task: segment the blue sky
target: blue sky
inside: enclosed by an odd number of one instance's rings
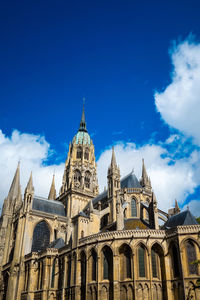
[[[185,63],[183,52],[188,59],[191,53],[198,62],[198,48],[200,37],[200,23],[199,18],[200,2],[194,1],[104,1],[9,1],[0,3],[0,37],[1,41],[0,54],[0,99],[1,103],[0,116],[0,128],[2,132],[2,139],[0,151],[5,151],[5,159],[0,163],[2,171],[7,174],[7,182],[1,189],[5,189],[9,184],[19,156],[22,162],[22,181],[27,180],[29,169],[34,169],[34,161],[38,166],[35,176],[39,176],[39,171],[43,172],[42,166],[47,165],[61,172],[67,153],[67,146],[78,129],[82,107],[82,97],[86,98],[86,111],[87,127],[94,141],[96,154],[101,175],[107,164],[110,148],[114,143],[122,168],[122,175],[129,171],[124,159],[130,149],[131,169],[134,165],[139,177],[139,158],[134,156],[137,151],[141,152],[145,149],[144,155],[150,175],[155,178],[155,165],[147,148],[156,146],[158,151],[158,158],[162,172],[171,172],[167,164],[184,167],[188,182],[193,182],[180,191],[169,196],[170,206],[176,196],[181,205],[191,201],[197,201],[200,197],[197,192],[200,183],[197,179],[199,174],[199,141],[196,129],[199,124],[190,119],[193,113],[186,119],[184,112],[191,109],[180,109],[180,105],[191,102],[189,97],[176,108],[182,113],[174,118],[170,113],[174,106],[173,100],[170,107],[166,105],[172,97],[170,93],[165,92],[173,81],[173,73],[176,67]],[[33,156],[29,156],[30,167],[25,159],[19,149],[24,141],[26,145],[32,142]],[[174,64],[173,56],[182,44],[180,52],[183,59],[180,63],[177,54]],[[194,52],[190,46],[184,51],[184,46],[187,42],[194,45]],[[181,99],[181,86],[174,100]],[[42,149],[39,155],[34,154],[37,146]],[[158,191],[158,195],[166,194],[167,186],[162,194]],[[200,106],[195,106],[198,114]],[[8,143],[12,150],[7,151]],[[17,130],[13,138],[12,131]],[[102,186],[106,182],[100,179]],[[185,127],[185,122],[192,125]],[[172,142],[166,142],[171,137]],[[156,101],[156,91],[158,96]]]

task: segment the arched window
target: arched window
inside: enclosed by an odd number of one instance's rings
[[[102,251],[103,251],[103,279],[107,279],[111,281],[112,281],[113,277],[113,257],[111,249],[107,246],[105,246]]]
[[[81,182],[81,172],[79,170],[75,170],[74,175],[74,182],[80,184]]]
[[[157,270],[157,266],[158,268],[157,263],[157,252],[156,254],[155,250],[152,249],[151,251],[151,255],[152,269],[152,274],[154,278],[157,278],[158,277]]]
[[[71,281],[71,255],[68,256],[67,265],[67,287],[70,287]]]
[[[146,264],[145,257],[145,250],[143,246],[140,246],[138,249],[138,254],[139,270],[139,277],[146,277],[146,273],[145,262]]]
[[[51,288],[54,288],[55,278],[55,272],[56,258],[54,258],[52,268],[51,284]]]
[[[41,251],[45,249],[46,249],[49,244],[50,240],[50,231],[48,226],[46,222],[44,221],[42,221],[36,225],[34,229],[33,235],[32,250],[30,251],[35,252]]]
[[[85,187],[89,189],[90,187],[90,183],[91,175],[89,171],[86,171],[85,176]]]
[[[85,160],[89,160],[89,151],[90,150],[86,149],[84,154],[84,158]]]
[[[65,263],[64,261],[64,257],[63,257],[59,259],[59,274],[58,287],[60,290],[63,286],[63,279],[64,267]],[[71,274],[70,275],[71,277]]]
[[[127,278],[132,278],[132,271],[131,273],[132,265],[132,261],[131,259],[132,255],[132,251],[130,247],[126,245],[122,245],[119,250],[120,258],[120,264],[121,280],[123,280]]]
[[[186,245],[187,253],[188,266],[189,274],[197,274],[197,266],[195,264],[191,264],[196,260],[196,253],[194,244],[190,241],[187,241]]]
[[[172,255],[173,265],[174,277],[178,277],[180,275],[179,264],[179,260],[178,255],[177,248],[175,244],[173,244],[172,247]]]
[[[136,201],[137,200],[133,199],[131,201],[131,216],[133,217],[137,217],[137,212]]]
[[[82,157],[82,148],[80,147],[78,147],[77,152],[76,158],[79,159],[83,158]]]
[[[73,257],[74,269],[73,280],[74,286],[76,283],[76,264],[77,258],[76,260],[76,256],[75,252]]]
[[[86,256],[84,252],[81,252],[81,300],[85,300],[86,298],[86,270],[87,272],[86,265]]]
[[[92,274],[91,278],[92,276],[92,281],[96,281],[97,266],[97,255],[95,251],[94,250],[93,248],[91,253],[92,263]]]

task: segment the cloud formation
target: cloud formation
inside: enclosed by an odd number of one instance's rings
[[[165,88],[163,92],[155,92],[155,103],[158,111],[161,115],[163,120],[170,126],[177,129],[186,135],[194,138],[194,142],[200,145],[200,120],[199,116],[200,110],[200,44],[196,43],[190,39],[174,46],[171,50],[171,57],[173,69],[171,77],[171,83]]]
[[[122,177],[124,176],[133,169],[138,179],[140,179],[142,170],[142,158],[144,158],[147,171],[151,179],[153,189],[157,197],[159,208],[167,211],[169,207],[174,205],[175,200],[176,198],[181,206],[183,204],[188,195],[194,192],[196,187],[200,184],[197,180],[197,164],[200,158],[195,151],[188,158],[184,158],[172,161],[170,153],[165,149],[165,142],[161,145],[152,145],[148,144],[138,148],[134,143],[117,143],[115,146],[116,158],[119,165]],[[99,184],[101,189],[107,184],[106,179],[107,170],[111,159],[111,149],[108,149],[103,152],[98,161]],[[200,208],[197,213],[200,214]]]
[[[55,172],[56,186],[58,192],[64,168],[64,164],[46,166],[44,163],[48,158],[51,155],[50,146],[47,142],[44,137],[37,135],[22,133],[16,130],[14,130],[11,136],[7,138],[0,129],[0,180],[0,205],[3,201],[7,195],[17,166],[17,163],[20,159],[21,163],[21,177],[22,193],[28,181],[31,171],[33,171],[33,181],[35,188],[35,194],[43,196],[48,196],[49,191],[52,178],[53,172]]]
[[[148,174],[150,175],[153,188],[157,198],[159,208],[167,211],[169,207],[173,205],[175,198],[185,210],[188,196],[194,193],[194,197],[189,196],[190,202],[189,207],[196,217],[200,215],[200,196],[195,194],[196,189],[200,187],[200,150],[194,143],[200,146],[200,134],[199,130],[200,126],[199,116],[200,108],[200,45],[190,41],[185,41],[174,47],[171,54],[173,70],[171,83],[161,92],[156,92],[155,97],[155,102],[157,110],[161,115],[162,119],[171,127],[180,131],[175,134],[170,135],[167,139],[156,144],[151,142],[145,145],[139,146],[133,143],[121,142],[115,142],[115,150],[117,159],[121,172],[121,176],[125,175],[133,169],[138,179],[141,178],[142,158],[144,158]],[[39,135],[27,134],[14,130],[11,136],[7,137],[0,129],[0,205],[7,194],[16,169],[18,160],[21,160],[21,183],[23,192],[27,183],[31,170],[33,171],[33,178],[36,194],[47,198],[53,174],[55,171],[57,194],[61,185],[64,168],[64,163],[60,164],[47,165],[46,163],[52,152],[48,143],[45,138]],[[103,151],[98,160],[98,174],[100,190],[107,185],[107,170],[110,163],[111,155],[111,145]],[[192,137],[192,142],[188,139],[188,137]]]

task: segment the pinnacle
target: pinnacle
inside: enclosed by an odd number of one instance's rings
[[[111,165],[112,167],[117,166],[116,161],[115,153],[114,149],[114,145],[112,148],[112,152]]]
[[[18,162],[18,164],[13,180],[8,194],[8,198],[15,198],[13,197],[17,198],[17,195],[18,197],[20,193],[21,195],[20,179],[20,162]]]
[[[52,183],[51,186],[48,197],[49,200],[55,200],[56,199],[56,195],[55,182],[55,175],[53,175]]]
[[[32,174],[32,170],[31,172],[28,183],[26,189],[27,190],[32,191],[30,192],[34,191],[33,183]]]

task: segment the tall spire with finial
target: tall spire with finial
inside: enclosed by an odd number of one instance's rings
[[[111,165],[112,167],[116,167],[117,166],[116,159],[115,155],[114,146],[112,148],[112,152]]]
[[[33,183],[32,174],[32,170],[30,176],[30,177],[27,185],[25,190],[25,194],[26,192],[29,193],[33,193],[34,191]]]
[[[11,198],[16,198],[21,194],[20,179],[20,160],[18,163],[17,169],[14,176],[10,189],[8,194],[8,198],[13,199]]]
[[[56,199],[56,195],[55,182],[55,175],[53,175],[52,183],[51,186],[48,198],[50,200],[55,200]]]
[[[85,98],[83,98],[83,108],[81,120],[80,124],[79,131],[83,131],[87,132],[86,126],[85,115],[85,106],[84,108],[85,104]]]

